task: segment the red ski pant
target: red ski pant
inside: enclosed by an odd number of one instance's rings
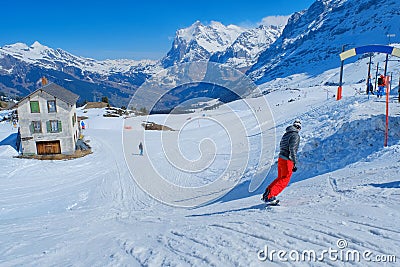
[[[281,158],[278,158],[278,177],[266,188],[270,191],[269,192],[268,198],[275,197],[281,193],[287,186],[289,183],[290,179],[292,175],[294,163],[290,160],[286,160]]]

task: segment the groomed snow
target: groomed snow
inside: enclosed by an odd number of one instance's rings
[[[124,118],[103,118],[104,109],[94,109],[78,115],[87,115],[85,136],[90,142],[94,153],[83,158],[66,161],[42,161],[12,158],[17,154],[10,146],[0,146],[0,159],[2,170],[0,176],[0,266],[276,266],[281,265],[312,266],[373,266],[379,264],[365,260],[344,262],[330,260],[327,254],[323,262],[280,262],[276,254],[273,262],[259,260],[262,249],[290,251],[314,250],[319,253],[330,248],[338,250],[337,241],[349,245],[343,250],[371,251],[370,259],[383,255],[395,255],[398,262],[400,254],[400,230],[398,226],[400,219],[400,162],[398,157],[400,150],[400,105],[395,99],[396,94],[391,95],[389,147],[383,148],[385,104],[383,100],[355,93],[353,89],[345,88],[342,101],[335,101],[336,87],[314,86],[275,91],[265,96],[274,114],[277,143],[286,128],[296,118],[301,118],[303,126],[299,154],[299,165],[290,185],[280,196],[281,206],[266,210],[259,197],[263,190],[276,176],[276,167],[274,163],[262,186],[250,194],[248,190],[252,176],[252,165],[248,168],[239,183],[231,192],[212,203],[195,208],[177,208],[156,201],[141,190],[135,182],[125,162],[122,142]],[[188,135],[182,135],[182,143],[202,138],[208,127],[198,127]],[[0,141],[16,131],[10,124],[2,123],[0,127]],[[192,115],[172,115],[168,119],[172,127]],[[248,99],[252,107],[265,113],[261,98]],[[135,154],[139,140],[132,139],[132,161],[137,162],[145,159]],[[247,124],[245,110],[240,109],[240,102],[229,104]],[[186,145],[184,153],[189,157],[198,155],[197,145]],[[205,181],[206,176],[201,176],[192,181],[188,178],[183,182],[194,185]],[[140,131],[138,124],[146,117],[135,117],[136,123],[129,132]],[[217,130],[213,135],[217,144],[226,137]],[[218,109],[205,114],[215,118],[222,112]],[[163,121],[163,116],[157,115],[149,118],[154,121]],[[171,167],[160,160],[160,170]],[[140,175],[147,170],[137,167],[136,172]],[[216,157],[217,164],[223,164],[224,158]],[[251,146],[252,152],[259,153],[259,147]],[[395,262],[383,266],[396,266]]]

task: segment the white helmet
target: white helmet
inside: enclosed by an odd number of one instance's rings
[[[293,124],[293,126],[294,126],[299,129],[301,129],[302,125],[301,127],[301,121],[298,119],[296,119]]]

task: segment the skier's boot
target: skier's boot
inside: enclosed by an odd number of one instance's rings
[[[267,202],[269,193],[270,193],[270,190],[268,189],[267,188],[262,196],[261,200],[265,202]]]
[[[279,204],[279,200],[277,199],[275,198],[277,197],[272,197],[268,199],[264,202],[268,205],[277,205]]]

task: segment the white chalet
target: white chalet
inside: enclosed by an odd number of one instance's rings
[[[22,151],[23,155],[28,155],[73,154],[75,151],[75,147],[79,134],[79,128],[76,113],[76,102],[79,96],[56,84],[50,83],[36,90],[21,100],[17,105],[18,117],[21,136]]]

